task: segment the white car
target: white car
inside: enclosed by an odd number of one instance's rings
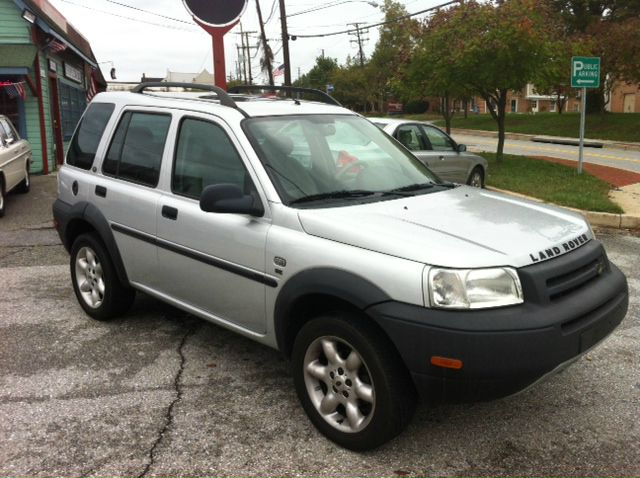
[[[25,140],[21,138],[9,120],[4,116],[0,115],[0,217],[4,216],[6,207],[5,198],[8,193],[14,189],[20,193],[27,193],[30,188],[30,180],[29,173],[32,160],[32,152],[30,144]]]

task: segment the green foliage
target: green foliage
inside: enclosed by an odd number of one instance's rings
[[[411,100],[406,103],[404,107],[404,112],[407,114],[422,114],[428,111],[429,106],[429,102],[425,100]]]
[[[316,63],[312,69],[306,74],[301,76],[301,78],[292,84],[295,86],[318,89],[324,91],[327,85],[333,81],[333,76],[339,67],[336,59],[320,56],[316,58]]]
[[[611,186],[606,182],[587,173],[581,175],[577,174],[576,168],[543,160],[517,156],[508,156],[508,161],[497,162],[495,154],[484,153],[482,154],[489,162],[487,185],[493,187],[523,194],[563,206],[592,211],[614,213],[618,214],[624,212],[621,208],[610,200],[608,196]]]
[[[580,113],[567,113],[561,116],[554,113],[540,113],[535,115],[525,114],[508,114],[506,118],[506,131],[514,133],[557,136],[571,138],[579,138]],[[640,142],[640,113],[631,114],[615,113],[587,115],[586,126],[586,138],[626,142]],[[491,131],[497,131],[497,124],[487,115],[471,115],[468,119],[460,118],[454,118],[452,125],[456,128]]]

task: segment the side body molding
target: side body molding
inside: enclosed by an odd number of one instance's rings
[[[290,352],[288,348],[292,337],[287,336],[289,325],[297,319],[291,315],[299,300],[307,297],[321,295],[330,296],[348,303],[363,311],[373,305],[392,300],[389,296],[378,287],[362,277],[344,270],[329,268],[316,268],[300,272],[289,279],[281,289],[276,300],[274,312],[274,327],[278,348],[288,356]]]
[[[71,250],[73,240],[77,235],[78,231],[83,232],[83,223],[89,224],[97,233],[103,242],[108,251],[115,268],[118,277],[123,284],[129,284],[127,274],[112,231],[107,220],[97,207],[90,203],[83,201],[73,205],[69,205],[58,199],[53,203],[53,214],[57,224],[58,232],[67,251]]]

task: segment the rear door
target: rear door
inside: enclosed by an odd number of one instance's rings
[[[207,186],[219,184],[233,184],[260,201],[256,178],[231,129],[223,122],[204,114],[188,113],[179,120],[171,166],[163,178],[165,193],[159,199],[157,211],[159,272],[161,292],[230,324],[260,334],[266,333],[265,297],[267,286],[275,287],[275,280],[266,276],[265,244],[271,222],[268,217],[258,218],[245,215],[204,213],[200,208],[199,201],[202,192]]]
[[[137,285],[153,288],[157,285],[157,248],[155,244],[156,228],[156,211],[159,198],[161,194],[157,188],[167,139],[173,116],[165,111],[151,108],[133,107],[124,109],[121,113],[116,127],[111,137],[101,168],[101,175],[94,176],[95,183],[89,192],[91,199],[103,213],[110,224],[120,253],[130,281]]]

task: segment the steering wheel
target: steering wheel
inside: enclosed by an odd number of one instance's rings
[[[355,161],[347,164],[336,174],[336,179],[341,180],[346,176],[348,172],[352,170],[357,166],[361,168],[365,168],[368,167],[368,163],[360,160]],[[360,174],[360,171],[356,173],[355,172],[354,176]]]

